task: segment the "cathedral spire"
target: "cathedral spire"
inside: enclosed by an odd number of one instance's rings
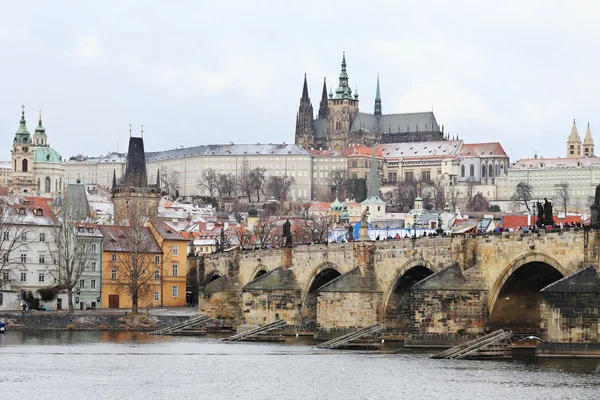
[[[301,101],[309,101],[309,98],[307,84],[307,76],[305,72],[303,87],[303,91],[302,94]]]
[[[27,128],[26,126],[26,122],[24,114],[24,110],[25,106],[23,104],[22,106],[22,112],[21,118],[19,123],[19,127],[15,135],[21,137],[27,137],[27,139],[25,140],[21,140],[19,141],[25,142],[28,140],[30,133]]]
[[[328,97],[326,83],[326,78],[324,78],[322,97],[320,103],[318,118],[321,119],[327,119],[328,113]]]
[[[348,76],[346,68],[347,65],[345,57],[345,50],[343,53],[343,57],[341,65],[341,70],[339,78],[339,86],[336,90],[335,98],[337,99],[350,98],[351,100],[351,89],[348,84]]]
[[[376,92],[375,101],[374,114],[377,119],[379,120],[382,114],[381,99],[380,92],[380,88],[379,75],[378,73],[377,80]]]

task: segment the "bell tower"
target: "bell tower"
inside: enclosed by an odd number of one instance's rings
[[[34,180],[33,166],[34,150],[31,141],[31,136],[26,126],[26,121],[24,115],[24,110],[25,106],[23,104],[21,118],[19,123],[19,127],[14,137],[11,153],[12,165],[11,177],[9,187],[9,193],[15,195],[35,195],[36,186]]]

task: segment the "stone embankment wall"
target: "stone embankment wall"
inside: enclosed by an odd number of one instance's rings
[[[153,330],[169,326],[190,318],[186,316],[171,316],[139,314],[134,318],[123,314],[109,314],[103,315],[91,314],[45,313],[36,313],[23,315],[19,313],[10,314],[0,314],[0,318],[6,322],[8,332],[12,330],[27,331],[50,330],[58,331],[67,330],[135,330],[144,331]]]

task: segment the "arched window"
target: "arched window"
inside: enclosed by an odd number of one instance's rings
[[[495,167],[495,173],[497,177],[499,174],[499,166],[497,163]]]
[[[489,177],[493,177],[494,176],[493,171],[493,166],[491,163],[489,166]]]
[[[45,185],[44,190],[46,193],[50,193],[51,189],[51,182],[50,177],[46,177],[45,180]]]
[[[461,167],[461,177],[463,177],[464,179],[465,175],[465,167],[463,164]]]
[[[470,165],[470,177],[474,177],[474,165]]]
[[[27,159],[23,159],[22,162],[22,172],[27,172],[28,170],[28,161]]]
[[[486,174],[486,169],[485,165],[482,165],[482,176],[480,177],[485,178]]]

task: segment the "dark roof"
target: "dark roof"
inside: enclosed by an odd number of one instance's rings
[[[149,228],[143,227],[143,228],[127,226],[99,225],[98,228],[102,234],[104,239],[104,250],[114,252],[129,252],[135,250],[145,253],[162,253]]]
[[[600,293],[600,278],[594,267],[591,265],[583,269],[565,277],[547,286],[540,291],[544,293]]]
[[[350,132],[357,132],[361,131],[388,133],[407,133],[430,132],[439,132],[440,129],[433,112],[425,112],[382,115],[379,120],[372,114],[359,112],[353,122],[351,128]]]
[[[83,221],[90,217],[90,210],[86,192],[85,186],[81,184],[69,184],[66,189],[65,193],[65,197],[63,205],[63,213],[67,215],[68,219],[72,221]]]
[[[271,271],[250,282],[244,286],[243,290],[246,291],[259,290],[263,291],[276,290],[302,290],[292,269],[284,269],[283,267],[279,267]]]
[[[162,220],[154,219],[150,221],[150,223],[161,237],[166,240],[174,240],[189,241],[183,235],[176,231],[164,222]]]
[[[125,175],[123,181],[124,187],[146,187],[148,184],[146,170],[146,160],[145,156],[143,138],[139,137],[130,137],[127,157],[127,161]]]
[[[318,292],[353,292],[357,293],[366,292],[378,292],[377,281],[375,274],[372,272],[368,272],[364,277],[359,267],[355,267],[355,268],[344,274],[336,278],[324,285],[318,288]]]
[[[445,290],[468,291],[478,291],[487,289],[485,283],[480,279],[474,276],[466,278],[459,263],[455,262],[444,269],[433,274],[425,278],[413,286],[410,290]]]
[[[267,155],[271,154],[278,155],[284,155],[288,154],[295,155],[308,155],[307,151],[295,144],[236,144],[222,145],[218,144],[197,146],[163,151],[146,153],[146,162],[197,156],[224,156],[237,155],[241,156],[246,155]]]

